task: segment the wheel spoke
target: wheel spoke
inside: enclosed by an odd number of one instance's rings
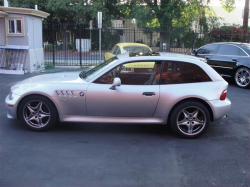
[[[31,115],[26,118],[24,119],[27,121],[35,120],[35,115]]]
[[[185,118],[188,118],[190,114],[190,113],[185,110],[183,110],[183,115],[184,113]]]
[[[41,114],[38,116],[42,119],[46,117],[50,117],[50,115],[48,114]]]
[[[181,126],[179,125],[184,125],[188,126],[188,121],[185,119],[183,120],[177,123],[179,124],[176,125]]]
[[[198,119],[196,119],[193,121],[193,125],[204,125],[204,122]]]
[[[199,110],[195,110],[193,113],[193,118],[197,118],[198,116]]]
[[[190,123],[188,126],[188,133],[191,134],[193,133],[193,128],[194,126]]]
[[[36,107],[37,111],[41,111],[42,109],[42,107],[43,103],[41,102],[40,101]]]
[[[35,113],[35,108],[34,108],[29,105],[27,105],[27,107],[30,112],[31,113]]]
[[[38,119],[38,124],[39,126],[43,126],[42,119],[40,116]]]

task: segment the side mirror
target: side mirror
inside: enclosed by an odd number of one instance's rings
[[[113,83],[111,87],[108,89],[115,90],[116,90],[116,86],[120,86],[121,85],[121,81],[120,78],[116,77],[115,79],[114,77]]]

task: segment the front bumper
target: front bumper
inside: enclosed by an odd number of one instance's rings
[[[11,101],[9,98],[9,94],[6,98],[5,101],[5,105],[7,109],[7,117],[10,119],[17,119],[17,108],[18,102],[20,98],[20,96],[13,94],[13,98]]]
[[[213,121],[216,121],[226,116],[230,110],[231,106],[231,102],[227,97],[226,99],[222,101],[220,100],[216,100],[208,101],[213,111]]]

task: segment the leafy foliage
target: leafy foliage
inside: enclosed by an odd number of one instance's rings
[[[221,27],[213,29],[210,33],[210,34],[214,41],[224,41],[228,42],[230,41],[237,42],[241,42],[242,38],[242,32],[243,34],[242,28],[238,25],[226,26],[226,25]]]
[[[221,4],[223,9],[226,11],[230,13],[231,12],[235,10],[235,5],[234,7],[235,3],[235,0],[221,0]]]

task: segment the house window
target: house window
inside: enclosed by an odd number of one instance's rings
[[[9,17],[11,18],[7,18],[7,32],[8,36],[24,36],[24,23],[23,18],[13,18]]]

